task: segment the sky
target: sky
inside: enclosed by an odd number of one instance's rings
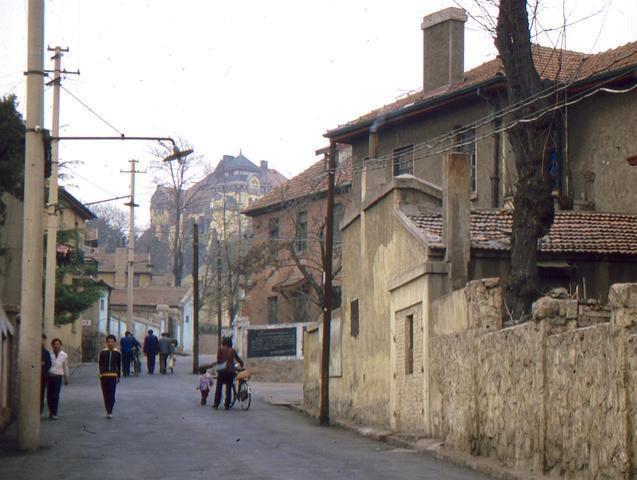
[[[296,175],[316,161],[315,150],[325,146],[324,132],[420,88],[422,80],[422,16],[450,6],[464,6],[475,18],[470,17],[465,30],[465,69],[472,68],[496,56],[491,36],[482,27],[474,0],[305,0],[244,0],[238,3],[201,0],[45,0],[45,46],[70,48],[61,65],[69,71],[80,70],[81,74],[64,76],[61,103],[61,136],[171,136],[185,139],[209,165],[215,165],[224,154],[243,154],[257,164],[262,160],[288,177]],[[93,202],[129,193],[128,160],[138,159],[138,168],[149,172],[137,176],[137,218],[142,225],[148,223],[150,197],[154,189],[154,174],[149,170],[154,142],[106,142],[68,141],[60,143],[60,161],[69,163],[61,183],[83,202]],[[541,0],[538,25],[549,33],[537,35],[536,42],[549,46],[559,44],[569,49],[594,53],[637,40],[637,2],[633,0]],[[0,0],[0,96],[16,94],[24,112],[27,0]],[[45,125],[50,128],[52,89],[45,89]],[[54,68],[49,54],[45,58],[45,69]],[[564,33],[560,28],[565,17],[569,26]],[[72,93],[95,113],[71,97]]]

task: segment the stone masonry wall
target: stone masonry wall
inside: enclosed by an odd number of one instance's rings
[[[435,432],[448,446],[474,454],[492,457],[511,467],[576,479],[634,478],[637,471],[637,436],[634,432],[637,416],[637,284],[617,284],[612,287],[609,296],[610,313],[593,305],[578,305],[576,301],[565,298],[543,298],[534,304],[532,322],[494,331],[475,317],[469,329],[451,334],[434,336],[431,343],[431,360],[432,424]],[[482,288],[483,298],[467,293],[465,301],[486,305],[495,297],[490,288],[470,282],[466,290],[476,292]],[[495,310],[483,308],[482,313],[492,320]],[[444,318],[434,318],[435,322],[444,322]]]

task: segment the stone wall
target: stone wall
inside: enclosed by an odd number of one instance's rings
[[[496,310],[491,301],[502,294],[492,292],[500,289],[471,282],[465,291],[464,302],[478,314],[467,330],[433,336],[431,345],[432,422],[435,434],[448,446],[478,455],[493,457],[509,467],[579,479],[632,478],[636,471],[637,436],[633,433],[637,412],[637,284],[617,284],[612,287],[609,297],[610,312],[592,304],[578,305],[577,301],[566,298],[543,298],[534,304],[533,321],[505,329],[498,326],[487,328]],[[438,316],[434,322],[444,323],[445,319]],[[479,319],[484,315],[488,316],[486,323]],[[455,302],[463,297],[456,293]],[[438,302],[452,301],[445,297]],[[437,312],[450,310],[444,307]]]

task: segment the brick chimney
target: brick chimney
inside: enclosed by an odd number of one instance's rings
[[[267,171],[268,169],[268,161],[261,160],[260,162],[260,166],[261,170]]]
[[[467,19],[467,15],[464,9],[451,7],[424,17],[421,27],[423,31],[423,88],[425,92],[445,85],[449,85],[464,80],[464,25]]]
[[[445,260],[450,264],[449,272],[451,287],[454,290],[464,287],[468,280],[468,269],[470,257],[470,226],[471,192],[470,177],[471,173],[470,160],[470,155],[463,153],[450,153],[445,158],[443,164],[443,237],[446,249]]]

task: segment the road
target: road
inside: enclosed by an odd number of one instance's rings
[[[264,400],[278,396],[271,386],[254,385],[253,405],[247,413],[237,409],[216,411],[199,405],[196,376],[188,372],[190,359],[181,357],[174,374],[122,379],[118,387],[114,419],[105,419],[95,365],[82,365],[74,371],[69,387],[63,387],[58,422],[43,417],[41,427],[42,448],[34,454],[19,453],[15,448],[14,428],[0,438],[0,479],[14,480],[135,479],[189,479],[198,480],[216,478],[256,480],[383,479],[482,479],[488,477],[406,450],[394,448],[335,427],[319,427],[309,418],[288,408],[272,405]]]

